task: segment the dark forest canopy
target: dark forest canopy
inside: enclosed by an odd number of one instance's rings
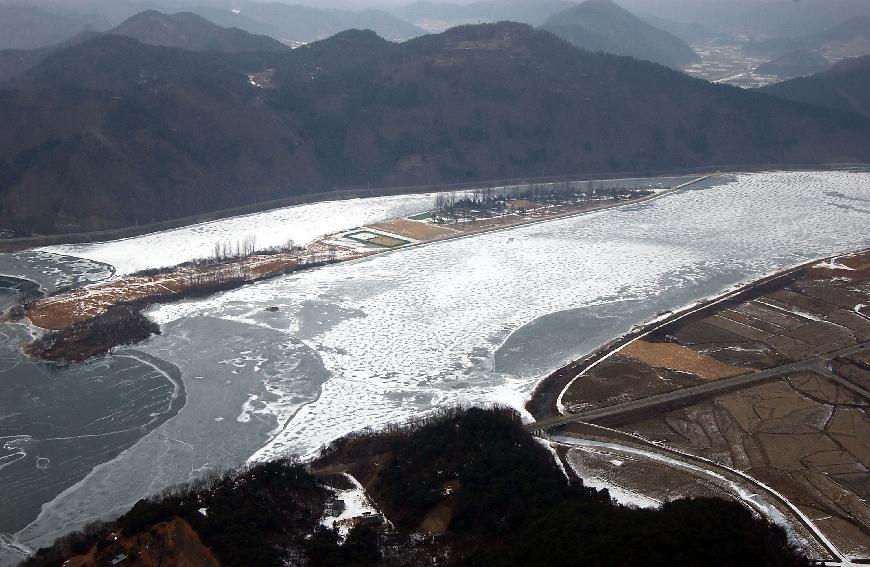
[[[113,35],[120,35],[133,38],[145,44],[179,48],[195,51],[211,51],[231,53],[248,52],[289,51],[289,47],[267,36],[251,34],[238,28],[225,28],[214,24],[199,15],[189,12],[166,14],[153,10],[140,13],[124,21],[118,26],[106,33]]]
[[[202,53],[145,45],[126,37],[102,36],[52,53],[0,92],[0,226],[36,233],[82,231],[153,222],[300,194],[346,187],[411,185],[607,171],[643,171],[723,164],[870,162],[870,123],[863,118],[697,80],[655,64],[579,50],[549,33],[518,23],[464,26],[395,45],[365,31],[349,31],[286,53]]]
[[[681,565],[720,567],[808,567],[808,563],[789,544],[784,532],[735,502],[706,498],[676,500],[651,511],[614,505],[607,492],[586,488],[576,476],[569,480],[553,461],[552,453],[524,430],[518,415],[506,409],[447,410],[404,427],[394,427],[382,432],[363,431],[331,444],[318,464],[334,462],[353,463],[354,474],[365,481],[369,492],[396,528],[379,534],[367,528],[355,528],[342,544],[333,529],[317,525],[332,491],[292,460],[264,463],[167,491],[163,496],[142,500],[115,522],[99,524],[61,539],[52,548],[41,550],[26,565],[55,566],[76,555],[93,552],[98,560],[114,557],[121,548],[134,555],[146,544],[181,564],[193,554],[208,555],[195,545],[161,537],[170,526],[188,525],[223,567],[269,567],[287,564],[377,566],[523,566],[538,565],[651,567]],[[447,531],[438,538],[414,536],[424,518],[435,508],[451,514]]]

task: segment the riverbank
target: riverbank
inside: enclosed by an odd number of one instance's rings
[[[29,303],[25,310],[30,323],[49,332],[48,348],[29,346],[24,350],[39,359],[60,362],[80,362],[109,351],[116,346],[144,339],[151,334],[120,332],[102,325],[106,313],[117,306],[130,308],[137,314],[152,305],[193,297],[201,297],[305,269],[364,258],[372,255],[571,217],[659,198],[707,179],[701,177],[665,190],[611,189],[601,194],[580,192],[579,185],[564,183],[564,188],[553,185],[538,187],[510,197],[488,195],[477,200],[463,199],[461,207],[454,201],[442,207],[406,218],[391,219],[323,237],[306,246],[291,246],[268,253],[252,253],[234,248],[235,258],[216,247],[216,257],[229,256],[224,259],[189,263],[181,266],[122,277],[108,282],[60,293]],[[493,206],[497,201],[499,211],[477,210]],[[94,336],[102,338],[99,345],[92,344]],[[142,317],[133,317],[139,328]],[[83,336],[89,337],[89,341],[78,341]],[[530,195],[541,199],[530,202]],[[64,345],[59,350],[50,345]]]
[[[616,180],[624,178],[647,178],[673,176],[708,175],[727,173],[754,173],[772,171],[807,171],[866,170],[870,164],[852,163],[834,164],[726,164],[653,171],[637,171],[605,172],[526,178],[518,178],[433,185],[376,188],[360,187],[324,192],[310,193],[171,220],[84,233],[39,235],[0,239],[0,253],[10,253],[54,245],[103,242],[134,237],[196,224],[282,208],[330,201],[414,194],[458,192],[484,188],[497,188],[511,185],[553,183],[558,182]]]
[[[870,559],[870,509],[866,505],[870,460],[866,440],[870,427],[870,285],[870,248],[811,261],[766,277],[632,330],[582,359],[555,372],[540,384],[530,404],[538,414],[528,429],[584,432],[595,427],[615,437],[630,436],[659,451],[674,451],[704,462],[706,470],[726,469],[754,482],[788,506],[834,559],[848,559],[860,564]]]
[[[654,333],[659,333],[679,322],[686,322],[688,318],[702,319],[711,311],[723,308],[729,304],[736,304],[775,288],[784,286],[795,279],[801,272],[818,264],[831,261],[847,255],[861,255],[870,253],[869,249],[863,249],[856,252],[836,255],[810,261],[739,286],[720,295],[703,300],[673,312],[664,312],[650,322],[637,325],[628,332],[602,345],[585,356],[556,370],[539,382],[525,407],[538,421],[567,413],[561,403],[562,396],[575,380],[585,373],[634,342]]]

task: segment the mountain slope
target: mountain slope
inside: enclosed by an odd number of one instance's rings
[[[51,52],[51,48],[40,48],[27,50],[9,49],[0,51],[0,84],[10,80],[20,75],[37,64],[46,56]]]
[[[774,38],[766,40],[749,42],[743,47],[746,52],[776,56],[799,50],[810,51],[826,55],[833,59],[839,59],[870,54],[870,16],[853,18],[823,32],[807,36]]]
[[[146,44],[198,51],[207,51],[227,53],[286,52],[291,48],[265,35],[254,35],[240,29],[220,27],[193,13],[164,14],[156,11],[147,11],[132,16],[106,34],[130,37]],[[50,55],[92,39],[102,34],[86,30],[61,43],[43,48],[27,50],[0,50],[0,84],[15,79]]]
[[[275,125],[275,115],[257,104],[258,90],[251,86],[245,72],[271,63],[270,59],[249,68],[243,56],[231,56],[148,46],[122,36],[103,36],[52,55],[16,81],[17,90],[0,91],[0,120],[4,133],[0,141],[0,193],[4,215],[11,215],[23,229],[58,231],[88,229],[177,217],[212,208],[219,209],[256,199],[260,195],[275,196],[274,187],[317,182],[291,133]]]
[[[209,51],[230,53],[268,51],[286,51],[288,47],[269,37],[260,35],[254,35],[237,28],[223,28],[212,23],[200,16],[189,12],[185,12],[169,15],[154,11],[146,11],[132,17],[107,33],[131,37],[145,44],[179,48],[196,51]]]
[[[870,121],[729,87],[713,85],[644,61],[581,51],[552,35],[518,23],[462,27],[400,44],[389,43],[370,32],[352,31],[285,53],[233,54],[203,53],[143,45],[129,38],[106,35],[52,54],[0,95],[0,226],[42,232],[87,230],[167,219],[308,192],[355,186],[392,186],[590,172],[642,170],[735,163],[815,163],[833,161],[870,161]],[[269,89],[252,85],[248,75],[271,69]]]
[[[677,37],[688,45],[699,42],[707,42],[719,39],[726,35],[715,28],[697,23],[686,23],[655,16],[655,15],[643,14],[642,19],[651,25],[659,29],[669,33]]]
[[[588,1],[552,16],[543,24],[542,28],[552,32],[578,47],[591,51],[600,51],[652,61],[674,68],[679,68],[698,60],[698,56],[681,40],[675,36],[654,27],[609,0],[588,0]]]
[[[860,58],[843,61],[825,72],[809,77],[800,78],[766,87],[761,90],[770,94],[792,100],[838,110],[853,112],[870,118],[870,55]]]
[[[773,75],[784,79],[788,79],[820,73],[830,68],[830,62],[819,54],[813,51],[801,50],[787,53],[773,60],[761,65],[756,69],[756,73],[767,75]]]

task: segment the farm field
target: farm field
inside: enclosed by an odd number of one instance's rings
[[[756,69],[762,64],[768,62],[768,58],[749,55],[744,52],[741,42],[715,40],[691,46],[700,56],[702,60],[684,69],[687,74],[713,82],[725,83],[743,88],[757,88],[781,81],[780,77],[758,73]]]
[[[809,265],[788,276],[670,323],[666,323],[581,375],[563,394],[563,402],[570,412],[581,412],[685,389],[685,403],[673,403],[604,418],[608,425],[651,442],[685,452],[746,473],[786,496],[848,557],[870,559],[870,414],[870,364],[870,321],[860,310],[870,302],[870,251]],[[710,381],[765,371],[771,374],[768,380],[702,398],[690,397],[691,388]]]

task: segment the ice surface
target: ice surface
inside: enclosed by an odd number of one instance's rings
[[[113,265],[119,275],[134,273],[145,269],[166,267],[212,256],[215,244],[228,242],[234,245],[249,236],[255,237],[257,251],[284,245],[291,239],[298,245],[307,244],[324,235],[391,218],[414,214],[432,208],[435,198],[433,194],[421,194],[324,202],[284,208],[242,216],[213,221],[146,235],[102,243],[50,246],[39,249],[40,251],[89,259]]]
[[[92,282],[103,280],[113,275],[114,269],[109,265],[78,257],[68,256],[36,251],[27,251],[11,254],[0,254],[0,274],[36,282],[45,292],[52,292],[58,289],[86,284]]]
[[[583,306],[611,303],[626,304],[625,317],[613,321],[604,340],[663,310],[657,307],[675,308],[762,274],[822,256],[867,245],[866,213],[837,206],[838,197],[820,196],[833,187],[843,196],[867,195],[869,175],[849,173],[774,173],[738,176],[733,183],[702,191],[690,190],[650,203],[424,247],[270,281],[199,301],[157,307],[151,314],[160,323],[196,316],[222,317],[251,324],[265,305],[278,305],[291,319],[305,302],[322,301],[362,315],[340,319],[309,340],[331,374],[318,400],[301,408],[275,409],[286,428],[254,456],[262,459],[287,452],[310,453],[331,439],[358,428],[406,418],[432,407],[468,402],[523,401],[547,367],[534,374],[518,375],[493,370],[493,353],[509,335],[543,315]],[[589,345],[580,336],[578,351]],[[285,331],[294,334],[293,323]]]
[[[171,230],[103,243],[51,246],[38,249],[43,252],[66,255],[105,263],[114,266],[118,275],[128,274],[148,269],[166,267],[213,256],[214,245],[226,242],[233,246],[253,235],[257,251],[285,245],[291,239],[298,245],[307,244],[323,236],[377,222],[428,211],[434,207],[436,194],[415,194],[393,196],[330,201],[289,207],[202,223]],[[629,188],[648,188],[659,191],[688,182],[696,177],[668,177],[653,179],[637,178],[590,182],[600,188],[612,185]],[[457,198],[470,197],[471,192],[461,191],[455,194]],[[505,187],[496,187],[495,191],[504,191]],[[346,240],[341,244],[350,245]]]
[[[270,280],[208,298],[157,307],[149,312],[165,332],[139,348],[181,368],[190,401],[178,416],[50,504],[22,540],[35,543],[48,534],[99,516],[112,506],[133,501],[142,492],[193,478],[199,469],[212,470],[232,458],[264,459],[289,453],[312,454],[323,444],[353,430],[408,418],[441,407],[457,404],[506,403],[520,407],[541,378],[566,360],[580,356],[641,322],[774,271],[831,255],[870,246],[868,212],[842,206],[847,198],[870,197],[870,173],[805,172],[739,175],[713,188],[689,188],[661,199],[582,216],[399,251]],[[170,453],[160,445],[182,437],[189,446],[184,453]],[[236,421],[247,401],[253,406],[249,423]],[[502,344],[530,354],[522,357],[505,356]],[[557,313],[567,314],[557,323],[534,326]],[[255,373],[259,358],[268,361],[268,368]],[[245,368],[219,361],[238,360]],[[151,470],[159,458],[159,476]]]

